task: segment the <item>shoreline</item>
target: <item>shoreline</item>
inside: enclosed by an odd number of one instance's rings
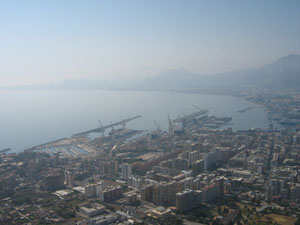
[[[222,94],[219,90],[217,93],[215,91],[203,90],[194,91],[188,90],[135,90],[137,89],[129,90],[115,90],[95,89],[84,90],[86,91],[98,91],[119,92],[141,92],[148,93],[152,92],[161,93],[173,93],[184,94],[203,95],[222,96],[226,96],[236,98],[241,100],[249,104],[254,105],[256,106],[254,107],[264,108],[264,111],[268,111],[265,105],[250,101],[236,94],[230,93],[227,91],[223,91]],[[65,138],[61,138],[44,143],[38,144],[28,148],[26,148],[20,151],[15,151],[11,149],[10,153],[20,153],[37,147],[46,145],[50,143],[56,142],[61,140],[68,139],[68,137],[63,137]],[[59,90],[55,90],[51,89],[54,91],[74,91],[78,92],[79,91],[83,91],[78,89],[66,90],[61,89]],[[31,90],[34,91],[50,91],[48,90]],[[72,137],[72,134],[70,134],[70,137]],[[263,128],[265,127],[261,127],[259,128]],[[11,90],[14,91],[16,90]]]

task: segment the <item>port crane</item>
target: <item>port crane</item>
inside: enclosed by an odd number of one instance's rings
[[[154,124],[156,125],[158,133],[159,132],[161,132],[161,129],[159,124],[154,120]]]
[[[169,126],[169,134],[172,135],[173,134],[174,126],[172,120],[170,118],[169,113],[167,113]]]
[[[126,120],[122,120],[122,118],[120,124],[124,130],[125,129],[126,129],[127,120],[126,122]]]
[[[101,121],[99,119],[98,121],[101,129],[102,137],[106,136],[105,135],[105,130],[103,125]]]

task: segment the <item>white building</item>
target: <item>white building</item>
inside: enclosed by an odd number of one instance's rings
[[[105,181],[98,181],[100,182],[96,183],[96,196],[100,196],[102,191],[104,190],[106,186],[104,182]]]
[[[132,165],[127,163],[125,163],[121,165],[121,178],[125,180],[129,180],[127,179],[132,176]]]
[[[90,185],[86,185],[84,188],[84,195],[88,198],[92,197],[96,195],[96,185],[94,184],[88,184]]]
[[[210,153],[205,154],[204,159],[204,169],[207,170],[211,169],[212,167],[216,165],[217,162],[222,160],[222,153],[219,149],[215,149],[215,150],[208,152]]]
[[[73,173],[69,171],[65,171],[65,184],[69,187],[73,187],[74,185],[74,177]]]

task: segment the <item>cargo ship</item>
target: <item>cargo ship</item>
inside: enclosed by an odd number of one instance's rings
[[[6,149],[0,150],[0,153],[5,153],[11,150],[12,149],[8,148]]]
[[[292,119],[282,119],[282,120],[278,122],[281,124],[292,125],[296,125],[300,124],[300,120]]]
[[[232,120],[232,117],[224,117],[220,118],[220,120],[226,123]]]
[[[247,107],[247,108],[240,110],[239,110],[236,112],[243,113],[250,110],[256,108],[254,107]]]

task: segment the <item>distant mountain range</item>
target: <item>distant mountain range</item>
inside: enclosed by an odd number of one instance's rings
[[[281,58],[271,64],[256,69],[252,68],[245,69],[209,75],[193,73],[183,68],[168,70],[151,77],[144,79],[132,79],[113,81],[83,80],[67,80],[57,84],[34,85],[30,86],[16,87],[19,89],[77,89],[81,90],[92,89],[121,90],[186,90],[184,91],[195,90],[206,88],[261,88],[284,89],[296,89],[300,90],[300,55],[290,55]]]
[[[300,55],[290,55],[279,59],[275,62],[257,69],[250,68],[228,72],[209,75],[192,73],[183,68],[173,70],[169,70],[161,73],[144,81],[143,88],[154,89],[181,89],[214,88],[222,87],[225,88],[248,87],[257,87],[290,89],[300,89]]]

